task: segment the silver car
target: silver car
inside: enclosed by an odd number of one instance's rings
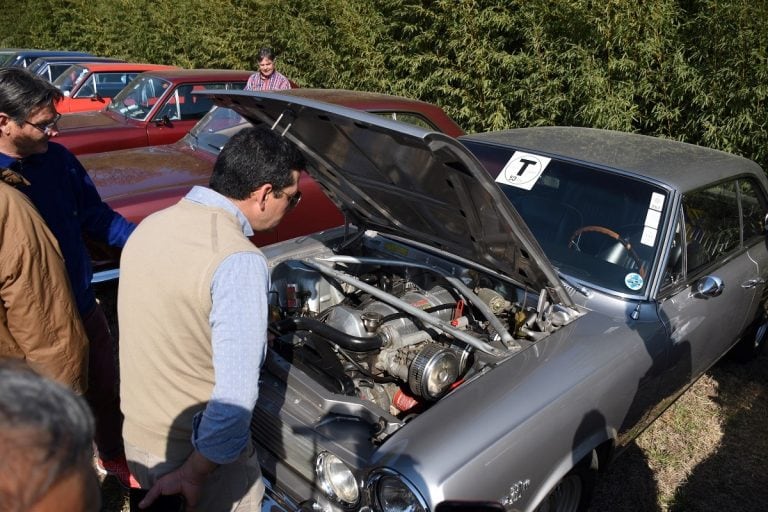
[[[730,154],[668,140],[583,128],[530,128],[466,136],[458,139],[338,106],[275,93],[223,92],[214,95],[218,104],[233,108],[254,123],[266,122],[300,147],[309,160],[308,171],[345,214],[346,226],[263,248],[271,269],[272,339],[252,428],[268,484],[269,507],[325,511],[434,512],[440,503],[461,501],[496,502],[509,511],[575,511],[587,508],[597,473],[707,369],[733,347],[744,358],[757,353],[765,343],[768,254],[766,247],[767,180],[758,164]]]

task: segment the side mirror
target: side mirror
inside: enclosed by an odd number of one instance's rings
[[[767,213],[764,219],[764,232],[767,236],[768,234],[768,215]]]
[[[698,298],[705,298],[715,297],[721,294],[724,288],[724,284],[720,278],[715,276],[708,276],[703,277],[697,281],[693,287],[693,295]]]
[[[166,126],[170,127],[172,126],[172,122],[167,114],[165,114],[159,119],[155,121],[155,125],[159,127],[162,126]]]

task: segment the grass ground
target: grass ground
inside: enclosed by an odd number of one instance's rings
[[[768,378],[768,351],[752,362],[741,364],[726,359],[701,378],[640,436],[599,478],[591,512],[760,512],[768,510]],[[111,477],[102,481],[103,512],[128,512],[127,494]],[[108,311],[110,298],[106,296],[105,305]]]
[[[695,383],[690,389],[638,438],[634,444],[600,478],[591,510],[618,512],[755,512],[768,510],[768,435],[768,353],[745,365],[725,359]]]

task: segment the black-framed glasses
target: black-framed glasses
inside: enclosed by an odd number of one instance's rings
[[[272,192],[276,197],[280,197],[285,194],[287,197],[288,204],[288,208],[291,209],[295,208],[299,203],[302,197],[302,192],[298,189],[297,192],[291,195],[287,195],[281,190],[280,193]]]
[[[57,113],[53,120],[48,123],[32,123],[28,121],[25,121],[25,124],[28,124],[36,128],[47,135],[49,135],[51,131],[55,129],[57,124],[60,119],[62,115],[59,113]]]

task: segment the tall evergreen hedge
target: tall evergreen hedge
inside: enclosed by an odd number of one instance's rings
[[[0,20],[0,47],[32,47],[76,49],[138,61],[174,64],[185,67],[256,68],[255,56],[261,46],[273,46],[279,54],[278,68],[301,86],[371,90],[404,95],[439,104],[469,132],[533,125],[582,125],[663,136],[730,151],[753,159],[768,169],[766,96],[768,89],[768,3],[754,0],[598,0],[163,0],[28,0],[6,4]]]

